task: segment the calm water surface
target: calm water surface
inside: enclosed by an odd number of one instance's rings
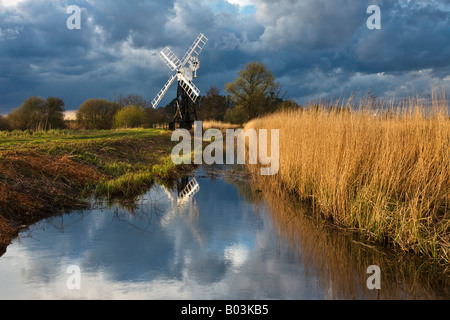
[[[416,265],[393,262],[384,253],[361,246],[345,237],[337,236],[316,227],[309,221],[291,221],[288,228],[284,220],[291,210],[280,206],[279,201],[263,201],[261,192],[252,192],[247,180],[225,175],[210,175],[200,168],[194,176],[185,180],[183,185],[171,189],[156,185],[135,203],[105,206],[82,212],[76,212],[41,221],[22,232],[0,259],[0,299],[276,299],[449,298],[447,283],[432,279],[420,280],[421,276],[415,273]],[[366,268],[372,264],[380,265],[383,272],[383,290],[368,290]],[[69,290],[67,286],[68,275],[67,268],[72,265],[79,266],[81,273],[81,289]],[[178,194],[188,181],[197,181],[200,188],[189,201],[177,202]],[[294,227],[297,222],[302,227]]]

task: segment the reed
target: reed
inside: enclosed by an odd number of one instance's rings
[[[307,109],[283,111],[249,122],[244,129],[280,129],[280,169],[278,175],[270,180],[272,189],[280,193],[294,193],[298,199],[311,203],[315,213],[337,225],[356,231],[370,240],[433,257],[444,263],[450,263],[450,120],[448,114],[448,104],[445,97],[432,96],[429,102],[412,98],[397,104],[377,105],[377,111],[364,100],[359,101],[357,108],[350,102],[319,104]]]
[[[230,129],[235,129],[243,127],[240,125],[233,124],[220,121],[210,120],[203,122],[203,129],[206,130],[210,129],[212,128],[221,130]]]
[[[274,194],[270,181],[271,177],[258,175],[252,175],[251,186],[258,186],[258,194],[263,200],[265,205],[269,208],[271,220],[278,235],[277,239],[282,243],[286,242],[291,252],[296,252],[299,261],[303,266],[306,272],[314,276],[315,283],[322,288],[326,299],[344,299],[417,300],[440,300],[450,296],[450,270],[438,267],[433,260],[418,259],[407,253],[388,250],[362,242],[352,234],[349,235],[337,228],[331,228],[317,216],[312,215],[310,206],[296,201],[296,195],[287,193],[279,194]],[[369,290],[364,285],[368,277],[367,267],[374,264],[379,266],[382,271],[381,276],[382,290]],[[260,199],[254,200],[258,204]]]

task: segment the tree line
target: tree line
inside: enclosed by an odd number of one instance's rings
[[[251,62],[242,69],[234,81],[226,84],[225,89],[227,95],[221,95],[219,89],[213,85],[196,103],[197,117],[202,120],[211,120],[227,122],[235,124],[242,124],[250,120],[283,108],[300,108],[294,101],[284,99],[280,85],[275,81],[275,77],[261,62]],[[151,127],[159,123],[168,123],[172,120],[176,110],[176,99],[172,100],[167,106],[153,109],[149,100],[135,94],[117,96],[112,102],[105,99],[89,99],[80,106],[76,113],[76,120],[71,123],[71,127],[82,129],[101,129],[147,127]],[[41,97],[32,97],[25,100],[22,105],[15,109],[6,117],[0,116],[0,130],[28,130],[35,131],[67,128],[68,122],[64,120],[65,104],[62,99],[55,97],[49,97],[45,99]]]

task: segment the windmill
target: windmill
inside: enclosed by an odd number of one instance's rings
[[[175,123],[179,121],[180,128],[191,129],[197,117],[194,103],[195,103],[200,94],[200,90],[193,84],[193,79],[197,77],[197,71],[200,66],[198,57],[203,48],[206,44],[208,40],[201,32],[181,60],[173,53],[169,47],[165,47],[160,53],[160,57],[171,70],[176,72],[169,79],[163,88],[156,96],[152,102],[152,108],[156,108],[176,78],[178,82],[176,105],[177,109],[173,120],[169,125],[169,130],[175,130]]]

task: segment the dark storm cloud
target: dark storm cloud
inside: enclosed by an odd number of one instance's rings
[[[11,7],[0,7],[0,113],[5,114],[31,95],[48,96],[52,95],[64,98],[68,109],[75,109],[86,99],[95,97],[112,99],[115,95],[135,92],[151,100],[164,84],[171,73],[159,59],[158,52],[167,44],[181,58],[200,31],[210,39],[201,57],[201,69],[196,83],[203,93],[213,84],[223,90],[225,83],[233,80],[239,70],[251,61],[262,61],[273,71],[287,93],[287,98],[293,98],[302,103],[315,98],[339,96],[344,92],[371,89],[374,94],[384,97],[404,94],[427,93],[436,85],[450,89],[450,0],[421,1],[299,0],[253,0],[254,10],[244,11],[224,0],[204,1],[183,0],[161,1],[51,0],[28,0]],[[68,30],[66,26],[68,4],[82,7],[82,30]],[[367,7],[375,3],[381,7],[382,30],[370,30],[366,27]]]
[[[259,9],[256,14],[257,21],[266,29],[260,38],[265,48],[276,50],[271,56],[279,58],[266,61],[277,61],[278,65],[274,64],[275,73],[283,79],[282,83],[291,96],[302,102],[316,98],[329,97],[338,97],[353,90],[366,91],[370,89],[374,94],[387,98],[418,93],[428,94],[434,87],[441,86],[449,90],[450,32],[450,1],[372,1],[338,0],[334,1],[312,0],[294,1],[284,0],[274,1],[256,0]],[[367,17],[366,10],[372,3],[381,7],[382,30],[369,30],[366,26]]]
[[[135,46],[157,47],[165,45],[169,38],[164,31],[164,27],[175,1],[129,1],[121,0],[117,1],[101,0],[86,0],[88,15],[94,20],[96,25],[101,26],[105,33],[105,44],[112,45],[125,41],[130,38]]]
[[[450,34],[450,6],[445,7],[445,11],[437,5],[437,2],[424,3],[418,2],[412,2],[409,4],[395,3],[389,6],[384,18],[383,29],[379,32],[360,37],[355,46],[356,57],[362,66],[366,65],[369,70],[380,71],[403,71],[418,70],[428,68],[438,68],[447,66],[450,59],[450,44],[449,40]]]

